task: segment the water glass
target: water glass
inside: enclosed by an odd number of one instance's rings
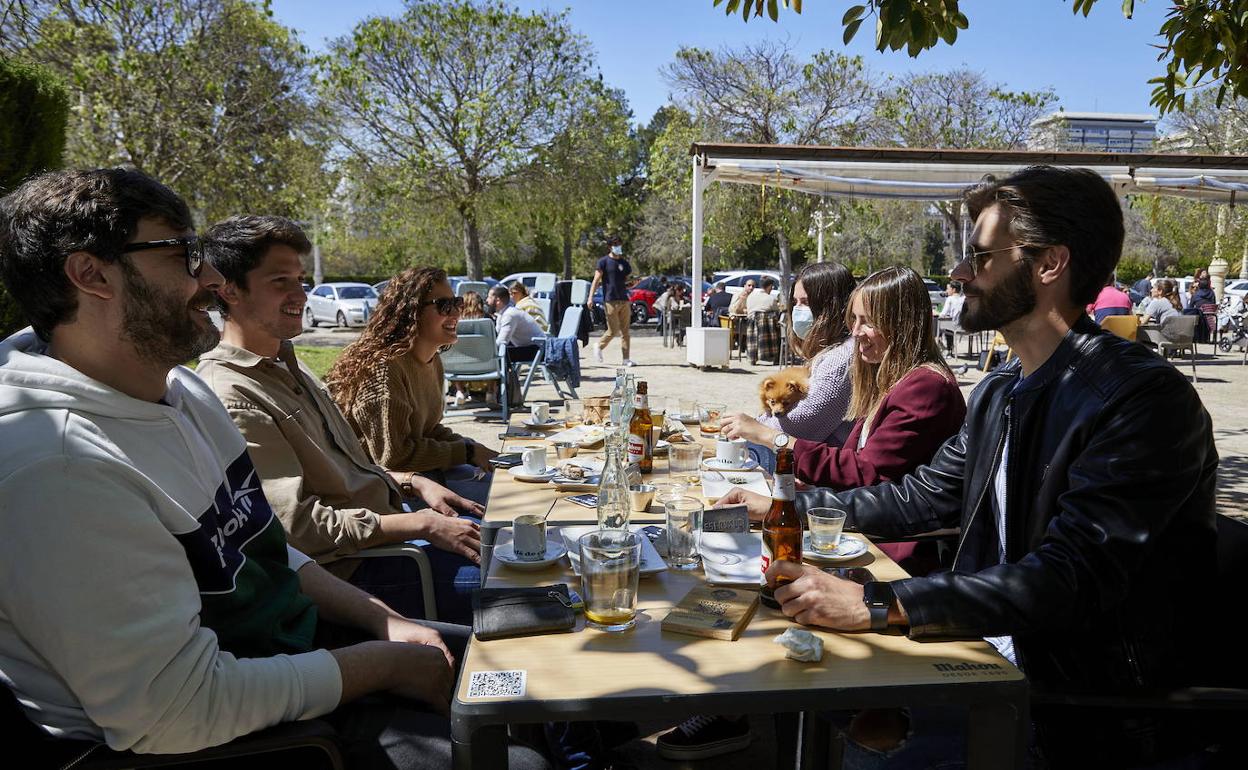
[[[583,535],[579,540],[581,579],[588,625],[609,632],[622,632],[635,626],[638,583],[640,571],[641,536],[633,532],[616,530],[598,530]]]
[[[684,570],[695,569],[699,562],[699,544],[702,525],[703,505],[700,500],[690,497],[680,497],[667,500],[664,504],[667,522],[668,564],[674,569]]]
[[[669,448],[669,473],[674,481],[687,484],[691,486],[700,483],[700,469],[703,451],[701,444],[694,442],[673,442]]]
[[[725,408],[725,404],[711,403],[699,403],[697,406],[697,412],[701,430],[703,435],[719,435],[722,425],[721,421]]]
[[[807,516],[812,548],[815,552],[827,555],[834,554],[838,549],[847,513],[842,509],[817,507],[808,509]]]
[[[655,500],[660,504],[664,504],[667,500],[686,496],[688,490],[690,485],[684,481],[671,480],[669,481],[656,481],[652,484],[655,488]]]
[[[697,417],[696,410],[696,399],[678,398],[678,413],[682,420]]]
[[[584,404],[583,400],[577,399],[570,399],[565,401],[564,410],[564,420],[565,428],[572,428],[582,424],[584,420]]]

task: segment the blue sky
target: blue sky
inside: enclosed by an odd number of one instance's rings
[[[727,17],[708,0],[574,0],[560,4],[535,0],[510,0],[524,10],[568,10],[572,27],[591,42],[606,83],[624,90],[637,122],[647,122],[656,109],[667,101],[668,89],[658,72],[681,46],[732,47],[759,40],[788,38],[800,56],[824,48],[863,56],[870,69],[881,74],[946,70],[965,65],[1014,90],[1055,89],[1065,110],[1156,114],[1149,104],[1149,79],[1162,73],[1155,46],[1168,3],[1163,0],[1137,0],[1135,19],[1123,19],[1118,0],[1100,0],[1088,18],[1072,15],[1070,0],[965,0],[960,6],[971,22],[952,47],[943,44],[913,60],[902,52],[876,53],[869,22],[847,49],[841,42],[840,18],[852,0],[805,0],[802,15],[782,11],[779,24],[761,17],[744,24],[738,15]],[[300,31],[305,43],[320,51],[328,40],[348,33],[356,22],[373,15],[397,15],[403,8],[402,0],[273,0],[274,13],[281,22]]]

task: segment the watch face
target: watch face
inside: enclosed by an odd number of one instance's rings
[[[894,593],[890,583],[884,582],[874,581],[864,585],[864,602],[871,605],[881,605],[888,606],[892,601],[894,597]]]
[[[790,440],[788,435],[781,433],[774,438],[773,443],[776,448],[781,448],[787,446]]]

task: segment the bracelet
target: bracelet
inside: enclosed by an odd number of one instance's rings
[[[415,491],[412,482],[416,472],[408,472],[406,478],[399,484],[401,492],[405,495],[411,497],[415,497]]]

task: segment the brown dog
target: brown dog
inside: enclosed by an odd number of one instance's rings
[[[776,415],[787,413],[800,401],[807,396],[809,390],[807,369],[803,367],[791,367],[764,379],[759,388],[759,393],[763,411],[767,414]]]

